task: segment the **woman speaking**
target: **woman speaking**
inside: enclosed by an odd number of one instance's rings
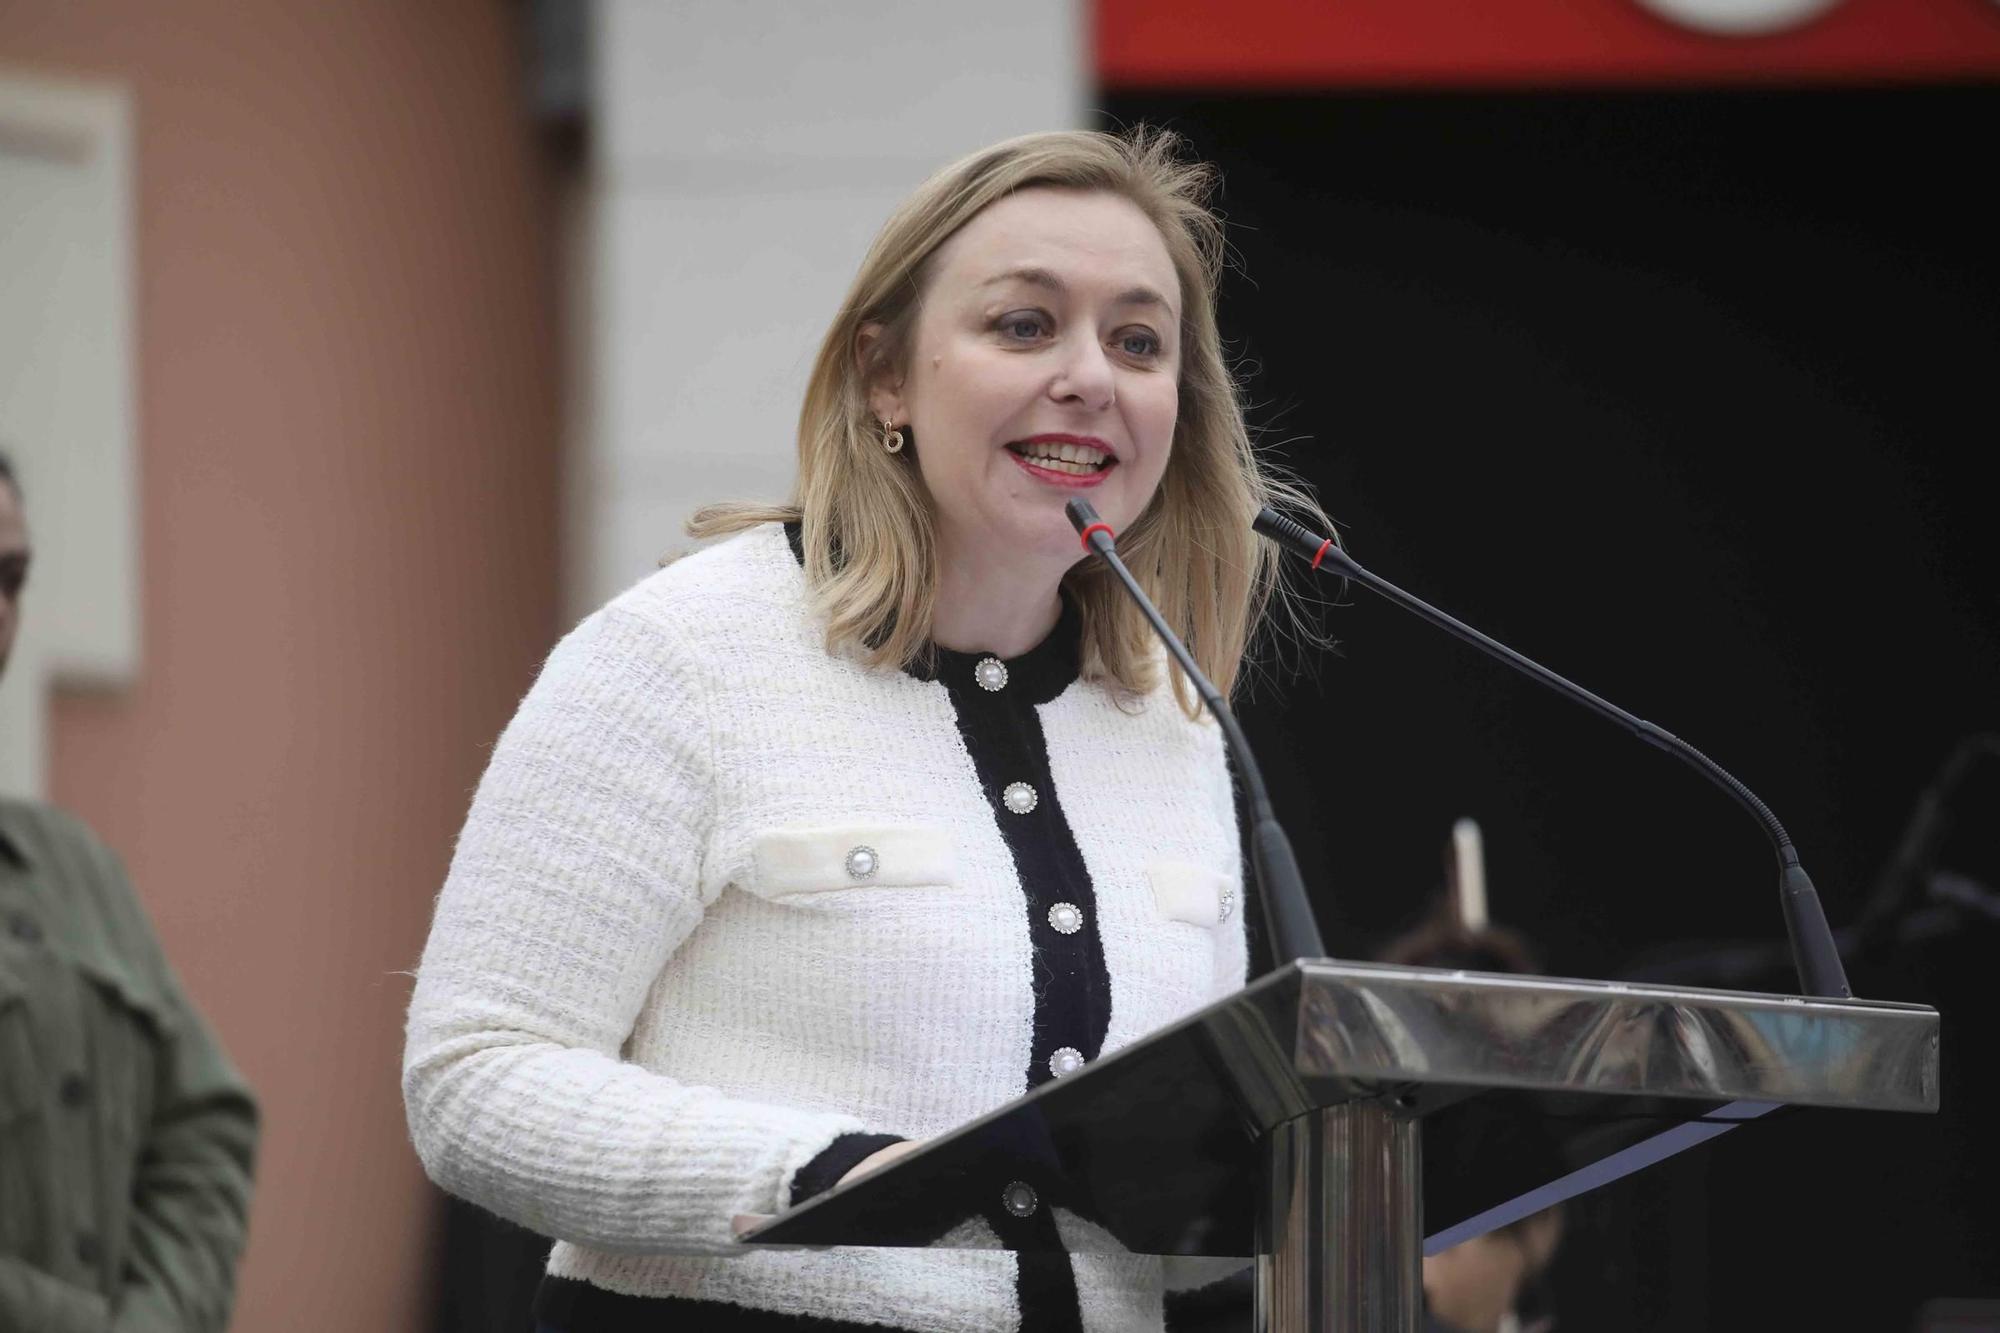
[[[1221,738],[1109,574],[1086,560],[1063,504],[1082,494],[1117,531],[1122,554],[1213,681],[1226,692],[1276,583],[1275,558],[1248,526],[1273,501],[1331,525],[1254,457],[1214,320],[1223,245],[1205,167],[1179,160],[1171,135],[1069,132],[1012,139],[947,167],[903,204],[880,232],[818,353],[800,418],[798,482],[789,504],[713,506],[690,529],[724,539],[653,574],[585,620],[557,646],[494,751],[457,845],[411,1000],[403,1080],[411,1133],[428,1172],[446,1189],[558,1240],[536,1306],[544,1330],[1159,1330],[1165,1274],[1157,1256],[1043,1253],[1093,1225],[1009,1181],[972,1200],[939,1248],[763,1251],[737,1240],[735,1218],[773,1213],[1091,1062],[1243,984],[1245,964],[1238,831]]]

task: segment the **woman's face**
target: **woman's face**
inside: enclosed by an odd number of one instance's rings
[[[1161,480],[1171,449],[1178,409],[1181,291],[1160,232],[1135,205],[1115,194],[1034,187],[985,208],[938,250],[918,318],[906,374],[900,385],[879,387],[871,400],[878,416],[912,427],[921,475],[934,499],[942,547],[947,554],[1039,555],[1069,563],[1084,556],[1063,506],[1073,496],[1085,497],[1117,531],[1140,516]]]

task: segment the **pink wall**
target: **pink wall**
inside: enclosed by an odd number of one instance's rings
[[[236,1330],[405,1330],[425,1326],[435,1199],[408,1148],[397,1085],[401,1018],[436,888],[483,755],[556,630],[556,392],[554,176],[525,117],[517,7],[492,0],[379,0],[339,5],[17,0],[0,8],[0,61],[21,71],[117,79],[134,90],[137,152],[137,416],[143,474],[144,672],[130,694],[60,697],[53,716],[54,794],[123,852],[185,982],[259,1092],[267,1120]]]

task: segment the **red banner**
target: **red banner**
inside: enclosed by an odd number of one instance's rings
[[[1721,35],[1666,16],[1688,10],[1753,15],[1796,7],[1783,0],[1366,0],[1094,0],[1095,65],[1105,88],[1238,88],[1276,91],[1389,86],[1576,86],[1988,80],[2000,77],[2000,0],[1842,0],[1789,26],[1753,35]]]

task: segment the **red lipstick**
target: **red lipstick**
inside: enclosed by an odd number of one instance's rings
[[[1070,489],[1089,488],[1098,485],[1119,464],[1115,453],[1107,443],[1099,438],[1061,433],[1042,433],[1009,445],[1008,451],[1018,465],[1038,480],[1053,486]],[[1098,465],[1094,471],[1083,473],[1069,471],[1066,467],[1045,465],[1027,455],[1027,448],[1034,445],[1069,445],[1097,455]]]

